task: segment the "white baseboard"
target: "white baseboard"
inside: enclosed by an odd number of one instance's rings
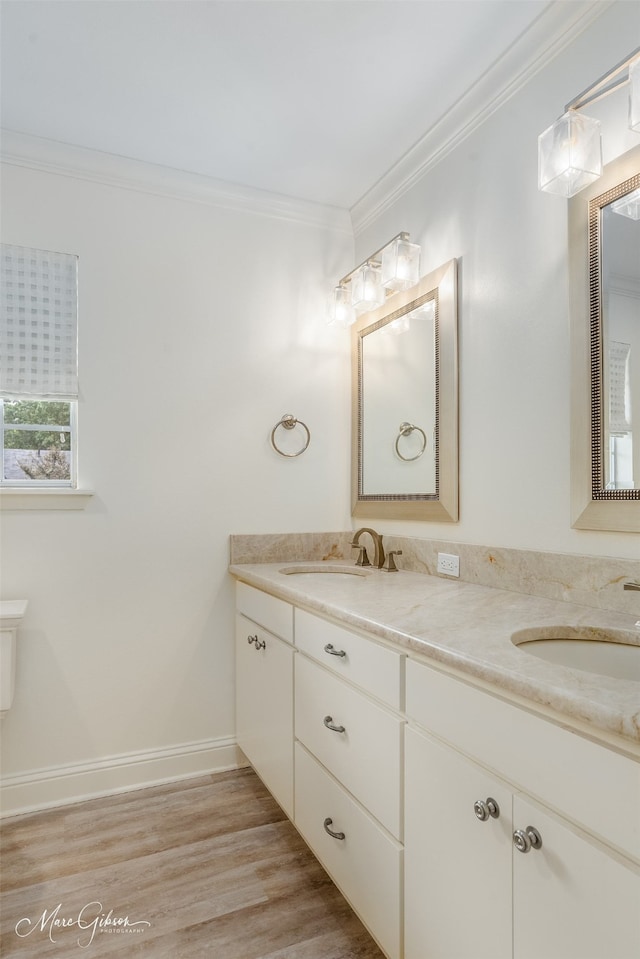
[[[9,775],[0,780],[0,817],[8,817],[95,798],[241,767],[248,763],[233,738],[219,738],[183,744],[176,746],[107,757],[101,760],[38,769],[25,774]]]

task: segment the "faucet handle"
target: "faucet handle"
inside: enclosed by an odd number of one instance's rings
[[[402,555],[402,550],[392,550],[388,552],[386,559],[386,564],[382,567],[387,571],[398,571],[394,558],[395,555]]]
[[[356,562],[356,566],[366,567],[371,565],[366,551],[366,547],[357,543],[352,543],[352,548],[356,548],[360,551]]]

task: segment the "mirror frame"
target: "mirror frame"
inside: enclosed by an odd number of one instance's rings
[[[453,259],[424,277],[409,290],[392,295],[381,307],[360,317],[352,327],[352,515],[376,518],[411,519],[439,522],[457,522],[459,508],[458,477],[458,380],[457,260]],[[436,492],[432,494],[362,494],[362,375],[363,337],[413,309],[431,293],[435,293],[436,304],[435,330],[436,342]]]
[[[640,145],[607,165],[601,178],[569,201],[570,322],[572,353],[571,382],[571,504],[572,524],[573,528],[631,532],[640,532],[640,490],[605,490],[602,485],[602,395],[603,391],[602,358],[601,241],[601,211],[603,207],[631,190],[640,187]]]

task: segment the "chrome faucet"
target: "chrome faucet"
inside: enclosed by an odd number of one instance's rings
[[[376,568],[381,569],[385,560],[385,554],[382,542],[382,536],[374,530],[370,528],[360,528],[354,535],[351,546],[360,550],[356,565],[361,566],[373,565],[369,561],[365,547],[360,545],[359,539],[362,533],[369,533],[372,539],[374,546],[374,559],[373,564]]]

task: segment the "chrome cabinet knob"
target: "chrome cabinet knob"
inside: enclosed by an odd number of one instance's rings
[[[325,716],[323,721],[326,728],[339,733],[345,733],[345,727],[341,725],[334,725],[332,716],[328,715]]]
[[[485,801],[477,800],[474,804],[474,812],[477,818],[481,821],[486,821],[489,817],[498,819],[500,813],[499,806],[496,800],[490,797],[488,797]]]
[[[334,656],[341,657],[345,657],[347,653],[343,650],[336,650],[333,645],[333,644],[329,643],[324,646],[324,651],[329,654]]]
[[[264,640],[260,640],[257,635],[255,638],[255,646],[256,650],[265,649],[266,647],[266,641]]]
[[[345,833],[341,832],[333,831],[330,827],[334,821],[328,817],[324,821],[323,826],[328,835],[335,839],[340,840],[345,840]]]
[[[249,645],[254,644],[252,643],[257,643],[258,639],[257,633],[256,635],[248,635],[247,637],[247,641]]]
[[[525,830],[518,829],[513,832],[513,842],[517,850],[522,853],[527,853],[532,849],[540,849],[542,846],[542,839],[539,832],[533,826],[527,826]]]

